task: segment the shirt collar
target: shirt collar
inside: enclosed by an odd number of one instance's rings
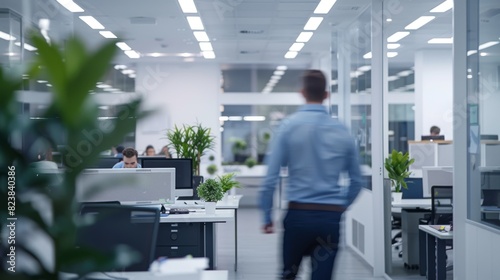
[[[298,111],[314,111],[327,113],[326,107],[321,104],[306,104],[299,107]]]

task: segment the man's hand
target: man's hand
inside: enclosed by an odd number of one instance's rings
[[[264,225],[262,229],[263,231],[263,233],[267,234],[274,233],[274,227],[272,221],[271,223]]]

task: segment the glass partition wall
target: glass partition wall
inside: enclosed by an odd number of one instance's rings
[[[467,78],[468,138],[468,203],[468,218],[472,220],[500,230],[500,143],[498,139],[500,132],[500,127],[498,123],[500,99],[500,32],[498,28],[500,21],[500,2],[492,0],[469,1],[467,10],[469,19],[467,29],[470,30],[467,39]]]

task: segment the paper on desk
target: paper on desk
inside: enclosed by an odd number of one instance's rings
[[[197,273],[207,268],[208,268],[208,258],[180,258],[178,259],[168,259],[160,261],[156,261],[150,266],[150,271],[158,275],[167,275],[186,274],[190,274]]]

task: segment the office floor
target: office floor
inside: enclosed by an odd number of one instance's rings
[[[260,214],[256,208],[241,208],[238,212],[238,253],[239,257],[238,262],[238,271],[234,272],[234,224],[232,223],[218,225],[217,245],[218,251],[218,269],[229,270],[229,280],[251,279],[272,280],[277,279],[278,271],[280,267],[279,258],[280,250],[279,246],[281,238],[281,230],[274,234],[267,235],[260,233],[261,219]],[[370,279],[385,279],[372,277],[372,269],[367,265],[348,249],[342,249],[336,260],[334,277],[331,279],[367,280]],[[309,279],[310,262],[305,259],[301,265],[301,275],[300,279]]]

